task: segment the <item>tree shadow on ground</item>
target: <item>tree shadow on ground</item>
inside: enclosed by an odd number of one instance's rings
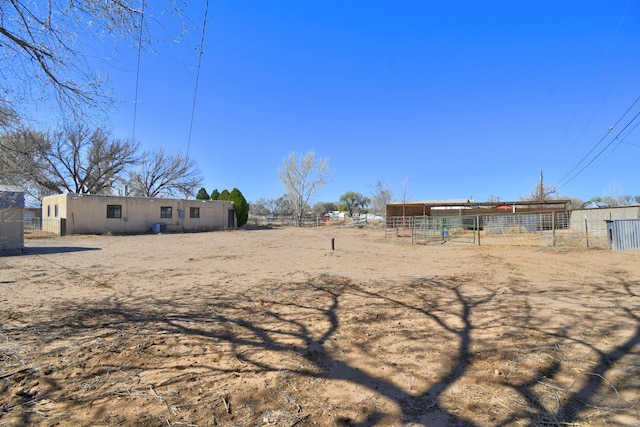
[[[551,328],[524,291],[499,292],[488,286],[469,286],[470,277],[424,278],[404,283],[354,283],[344,278],[322,275],[300,283],[261,283],[242,293],[213,287],[207,295],[177,295],[171,299],[114,297],[84,304],[60,304],[49,318],[23,326],[24,332],[36,330],[38,344],[47,350],[51,360],[67,359],[56,369],[74,367],[72,384],[79,390],[75,398],[65,397],[70,412],[90,402],[93,407],[110,403],[104,398],[142,394],[143,384],[169,409],[166,422],[204,422],[211,416],[220,425],[257,425],[275,415],[267,410],[270,400],[289,415],[288,425],[318,424],[367,426],[380,424],[457,425],[568,423],[581,420],[583,410],[597,406],[593,399],[609,389],[607,374],[629,356],[638,365],[637,347],[640,337],[637,299],[630,305],[610,307],[630,324],[631,335],[620,329],[607,350],[599,349],[601,342],[597,337],[581,338],[574,325]],[[582,371],[587,380],[574,387],[555,386],[552,380],[572,374],[562,361],[576,345],[592,356]],[[189,406],[187,397],[169,391],[179,386],[186,390],[196,380],[220,393],[210,395],[189,414],[171,409]],[[47,377],[47,398],[52,399],[69,386],[69,377]],[[19,389],[4,409],[30,405],[37,398],[31,391]],[[349,402],[332,396],[331,390],[346,384],[358,388],[361,397]],[[265,378],[264,390],[242,389],[240,378]],[[3,392],[10,392],[16,381],[11,375],[3,377]],[[242,420],[233,416],[253,404],[253,411]],[[293,399],[294,392],[307,393],[309,400]],[[34,414],[25,411],[21,422],[30,423]],[[98,352],[108,361],[97,367]],[[112,384],[94,382],[108,375]],[[126,422],[147,423],[142,417]]]

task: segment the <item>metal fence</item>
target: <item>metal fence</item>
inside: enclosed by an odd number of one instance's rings
[[[47,238],[59,236],[64,236],[66,233],[66,224],[64,220],[60,218],[48,218],[44,219],[39,217],[32,217],[30,218],[25,218],[23,222],[24,226],[24,235],[26,239],[41,238]]]
[[[592,247],[607,248],[606,221],[598,220],[572,220],[570,212],[553,212],[551,213],[500,215],[482,217],[482,229],[480,235],[480,245],[487,245],[498,244],[505,245],[556,246]]]
[[[447,241],[481,245],[558,246],[594,248],[608,248],[607,226],[605,220],[590,220],[571,217],[571,212],[548,212],[546,213],[533,213],[489,215],[470,217],[459,216],[443,217],[387,217],[384,237],[411,237],[413,243],[439,243]],[[476,218],[473,222],[470,218]]]
[[[412,238],[412,242],[415,243],[423,241],[426,242],[430,241],[441,242],[454,240],[468,243],[475,244],[476,240],[476,234],[478,230],[478,218],[473,216],[458,216],[446,217],[418,216],[413,219]]]
[[[415,217],[407,216],[388,216],[385,221],[385,237],[393,236],[398,237],[411,237],[413,232],[414,220]]]

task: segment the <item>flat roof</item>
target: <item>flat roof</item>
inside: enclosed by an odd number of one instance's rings
[[[506,201],[494,202],[477,202],[465,199],[460,200],[452,199],[447,199],[445,200],[432,200],[410,201],[403,202],[399,201],[388,203],[387,205],[403,206],[404,205],[415,205],[433,207],[487,207],[510,206],[528,206],[551,205],[564,205],[566,206],[571,203],[571,200],[567,199],[535,200]]]

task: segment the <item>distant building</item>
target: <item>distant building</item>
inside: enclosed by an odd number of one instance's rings
[[[23,219],[25,203],[24,192],[11,188],[4,188],[0,187],[0,252],[4,252],[21,251],[24,247],[24,230]]]
[[[559,199],[536,201],[496,202],[476,202],[472,199],[446,199],[442,200],[396,201],[386,204],[386,218],[397,217],[433,216],[480,215],[535,212],[562,211],[566,211],[570,210],[570,200]]]
[[[195,232],[236,228],[236,220],[234,207],[232,201],[206,200],[195,200],[97,195],[86,195],[69,193],[44,197],[42,203],[42,217],[44,222],[58,219],[61,224],[59,234],[98,234],[113,233],[118,234],[156,232]]]

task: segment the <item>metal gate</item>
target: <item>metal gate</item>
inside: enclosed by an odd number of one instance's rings
[[[416,216],[413,221],[412,242],[415,243],[420,241],[429,242],[429,241],[442,243],[454,240],[466,243],[476,244],[476,233],[478,229],[477,217],[473,216],[445,216],[441,217],[427,216]]]

